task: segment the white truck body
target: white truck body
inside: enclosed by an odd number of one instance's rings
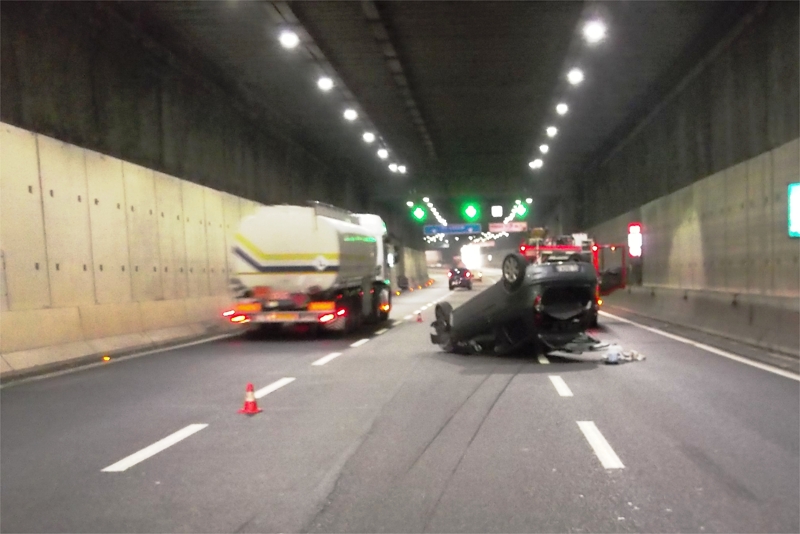
[[[232,250],[233,270],[231,282],[237,297],[237,306],[231,315],[240,319],[234,322],[305,323],[315,322],[324,317],[326,328],[339,326],[345,316],[352,316],[355,310],[364,318],[368,319],[382,311],[388,314],[389,290],[384,253],[385,224],[378,215],[354,214],[315,202],[310,206],[278,205],[262,207],[242,220],[235,236]],[[382,302],[367,302],[378,289]],[[339,313],[342,309],[348,310],[330,320],[327,315]]]

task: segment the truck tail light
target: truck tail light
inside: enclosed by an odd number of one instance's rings
[[[346,316],[347,310],[345,309],[340,309],[336,312],[336,316],[337,316],[341,317]]]
[[[250,322],[250,320],[247,316],[243,315],[236,315],[232,317],[231,317],[230,321],[234,323],[237,323],[242,324]]]
[[[335,311],[335,302],[331,301],[317,301],[313,302],[310,302],[307,307],[308,311],[331,312]]]
[[[225,317],[229,317],[235,314],[235,310],[228,310],[222,313],[224,314],[221,314]]]
[[[318,319],[320,323],[326,323],[331,321],[335,319],[336,315],[332,313],[328,313],[319,317],[319,319]]]
[[[380,306],[380,310],[384,312],[388,312],[389,311],[391,307],[390,304],[386,303],[388,304],[383,304]]]

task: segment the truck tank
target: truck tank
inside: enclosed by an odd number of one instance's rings
[[[381,234],[373,228],[360,225],[357,217],[332,213],[325,215],[313,207],[277,205],[261,207],[253,214],[243,219],[235,236],[232,250],[234,271],[232,275],[240,288],[268,287],[272,292],[311,293],[359,285],[368,280],[379,280],[383,260],[380,254]]]

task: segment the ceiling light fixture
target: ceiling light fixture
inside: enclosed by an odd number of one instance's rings
[[[370,144],[375,141],[375,135],[371,132],[365,132],[362,137],[365,142],[369,144]]]
[[[299,39],[298,35],[294,32],[289,30],[285,30],[279,35],[279,40],[281,44],[284,48],[291,49],[295,48],[299,43]]]
[[[543,160],[539,159],[535,159],[529,163],[529,167],[532,169],[538,169],[542,167],[543,165]],[[517,204],[521,203],[518,200]]]
[[[559,103],[556,107],[556,110],[559,115],[564,115],[568,112],[568,108],[567,104],[563,103]]]
[[[414,205],[415,204],[411,201],[407,201],[407,203],[406,203],[408,207],[413,207]]]
[[[586,23],[583,28],[584,39],[590,44],[595,44],[601,41],[605,38],[607,29],[606,25],[601,20],[593,20]]]
[[[353,121],[357,119],[358,117],[358,113],[354,110],[355,109],[349,108],[344,111],[343,115],[345,119],[349,121]]]
[[[377,154],[380,159],[384,159],[388,158],[388,152],[386,149],[382,148],[377,151]]]
[[[531,204],[533,200],[533,199],[529,197],[525,199],[527,204]]]
[[[398,171],[402,174],[404,174],[406,173],[407,169],[405,165],[399,165],[398,167]]]
[[[398,169],[398,167],[396,163],[390,163],[388,167],[391,172],[396,173]]]
[[[333,80],[329,77],[323,76],[318,79],[317,85],[321,90],[326,92],[333,88],[334,84]]]
[[[581,83],[584,79],[584,74],[579,68],[574,68],[568,72],[567,77],[569,83],[573,85],[577,85]]]
[[[549,146],[546,144],[541,144],[539,148],[540,152],[544,154],[548,153],[549,149]]]
[[[423,197],[423,202],[430,202],[430,201],[429,197]]]
[[[546,130],[548,137],[552,138],[556,136],[558,132],[557,128],[553,126],[549,126]]]

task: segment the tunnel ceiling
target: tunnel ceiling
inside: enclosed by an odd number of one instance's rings
[[[122,15],[176,54],[180,61],[199,69],[242,98],[268,112],[273,129],[282,129],[340,167],[350,168],[369,185],[372,195],[400,204],[409,198],[432,197],[445,217],[457,220],[457,205],[468,196],[509,206],[517,196],[533,196],[543,212],[580,183],[582,169],[609,153],[752,6],[743,2],[456,2],[303,2],[277,3],[228,0],[223,2],[121,2],[116,6]],[[379,134],[395,160],[408,166],[408,175],[392,174],[361,137],[366,128]],[[609,27],[605,41],[591,47],[583,41],[580,29],[589,18],[601,18]],[[287,27],[301,36],[301,46],[294,50],[282,49],[276,37]],[[543,142],[551,146],[541,170],[532,171],[528,166]],[[575,65],[585,72],[585,82],[575,87],[568,85],[565,73]],[[325,94],[316,87],[317,78],[327,72],[338,82],[335,89]],[[343,119],[341,112],[352,103],[361,114],[354,124]],[[561,100],[569,105],[569,113],[559,117],[554,106]],[[551,124],[560,129],[555,139],[548,139],[544,129]]]

